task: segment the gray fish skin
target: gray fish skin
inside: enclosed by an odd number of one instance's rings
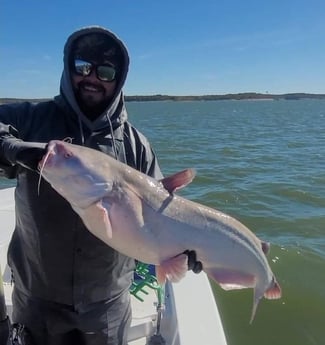
[[[281,298],[281,290],[265,256],[268,246],[244,225],[234,218],[217,210],[176,195],[174,191],[190,183],[194,177],[194,170],[188,169],[159,181],[152,178],[98,151],[61,141],[51,141],[48,146],[48,150],[39,165],[41,176],[51,184],[53,188],[67,200],[82,219],[89,231],[110,246],[126,255],[143,262],[156,265],[157,277],[161,283],[166,280],[178,281],[187,273],[187,256],[182,253],[186,250],[196,250],[197,260],[202,262],[204,272],[226,290],[245,288],[254,288],[254,301],[251,321],[253,320],[259,301],[264,296],[269,299]]]

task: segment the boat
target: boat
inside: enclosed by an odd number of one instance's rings
[[[178,283],[167,282],[163,287],[157,283],[154,273],[149,265],[138,264],[133,285],[130,289],[133,315],[129,337],[128,345],[227,345],[225,334],[217,304],[208,278],[205,273],[195,274],[189,271],[186,276]],[[7,251],[9,243],[15,225],[14,187],[0,189],[0,220],[1,224],[0,237],[0,264],[3,281],[3,289],[2,298],[5,302],[6,318],[10,321],[12,310],[11,295],[13,286],[11,280],[10,270],[7,264]]]

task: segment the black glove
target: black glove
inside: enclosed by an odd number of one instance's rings
[[[188,257],[188,270],[192,270],[195,273],[199,273],[202,271],[203,267],[201,262],[199,261],[197,261],[196,252],[193,250],[187,250],[183,253],[186,254]]]
[[[19,139],[9,134],[2,142],[2,151],[4,152],[7,159],[12,165],[18,164],[24,167],[37,172],[38,170],[38,164],[41,159],[46,152],[47,143],[30,142],[26,142]]]
[[[46,145],[48,144],[33,142],[22,142],[21,149],[17,153],[16,158],[16,162],[20,165],[25,167],[31,170],[39,172],[38,171],[38,163],[39,163],[46,152]]]

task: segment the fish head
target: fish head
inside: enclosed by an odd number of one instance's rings
[[[71,204],[80,208],[85,208],[101,199],[105,195],[112,189],[112,184],[101,176],[96,169],[96,164],[94,159],[89,155],[88,151],[83,152],[83,147],[75,145],[62,141],[55,140],[49,142],[46,153],[43,157],[39,164],[40,175],[51,184],[54,189],[66,199]]]

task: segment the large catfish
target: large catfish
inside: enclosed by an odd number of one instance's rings
[[[79,215],[90,232],[113,248],[142,262],[156,265],[157,278],[161,283],[167,279],[174,281],[181,279],[187,271],[187,256],[183,252],[187,250],[194,250],[207,275],[218,283],[225,290],[254,287],[254,302],[252,316],[253,320],[259,300],[264,296],[269,299],[281,298],[281,290],[269,266],[265,253],[268,247],[262,242],[244,225],[230,216],[217,210],[188,200],[173,193],[189,183],[194,179],[194,170],[188,169],[158,181],[105,154],[95,150],[61,141],[51,141],[48,145],[47,153],[39,164],[40,173],[52,186],[60,194],[70,203],[75,212]]]

